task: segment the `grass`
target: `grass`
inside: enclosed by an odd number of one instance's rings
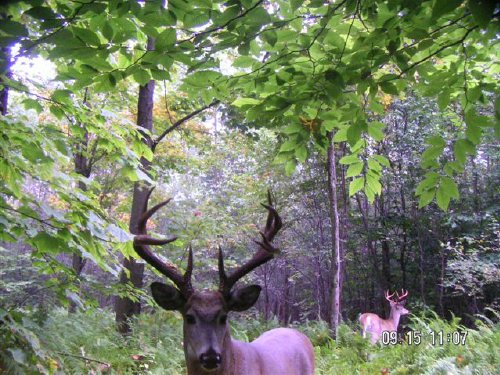
[[[179,314],[161,311],[154,314],[143,314],[133,324],[133,334],[125,339],[116,332],[113,315],[110,311],[98,309],[69,315],[64,309],[55,309],[43,318],[29,320],[28,327],[38,338],[40,347],[35,361],[30,363],[17,350],[29,350],[29,343],[22,340],[17,340],[17,348],[8,348],[9,352],[18,354],[7,367],[4,363],[5,373],[95,374],[99,373],[126,374],[185,374],[182,345],[182,322]],[[475,330],[464,328],[456,318],[450,322],[441,319],[432,313],[425,316],[411,316],[409,325],[412,332],[420,332],[422,336],[420,345],[410,345],[406,342],[390,345],[371,345],[358,334],[358,327],[345,324],[339,327],[337,340],[332,340],[328,334],[328,328],[324,322],[308,322],[295,327],[309,336],[315,346],[317,374],[322,375],[339,373],[358,374],[497,374],[500,367],[500,325],[484,317],[478,317]],[[252,340],[262,332],[278,325],[276,321],[264,321],[243,317],[232,324],[233,337],[244,340]],[[455,332],[467,332],[465,345],[455,345],[447,342],[432,344],[429,332],[442,332],[444,337]]]

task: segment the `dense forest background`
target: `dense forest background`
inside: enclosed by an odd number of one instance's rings
[[[8,2],[0,7],[0,373],[183,373],[180,314],[158,311],[146,286],[161,277],[136,256],[131,243],[148,189],[155,187],[151,200],[156,203],[172,196],[173,200],[152,219],[151,230],[160,237],[177,236],[177,240],[157,250],[165,258],[184,269],[189,245],[194,249],[194,283],[199,288],[214,288],[217,281],[217,250],[222,246],[230,269],[250,258],[266,215],[261,206],[270,188],[285,225],[276,240],[281,254],[246,278],[264,288],[255,309],[232,316],[234,336],[251,340],[268,327],[292,325],[307,333],[316,348],[318,373],[494,373],[499,364],[500,351],[499,145],[500,116],[498,31],[500,10],[493,0],[296,1],[229,0],[163,1],[38,0]],[[389,310],[384,290],[409,290],[407,306],[413,314],[403,319],[400,331],[469,331],[467,348],[450,343],[428,350],[423,346],[370,347],[358,334],[357,317],[368,310],[388,317]]]

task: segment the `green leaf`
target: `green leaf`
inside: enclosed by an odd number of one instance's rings
[[[445,14],[450,12],[456,9],[462,4],[463,0],[436,0],[433,7],[432,12],[432,20],[436,20]]]
[[[444,111],[447,107],[450,102],[450,90],[446,89],[447,90],[443,90],[438,96],[438,98],[437,100],[438,106],[441,111]]]
[[[458,199],[459,197],[459,193],[457,185],[453,179],[449,177],[442,177],[441,182],[440,188],[444,189],[449,196],[453,198]]]
[[[376,195],[380,195],[382,190],[382,186],[378,179],[370,175],[367,175],[366,178],[367,187],[368,185],[370,188]]]
[[[56,118],[60,120],[65,117],[65,111],[60,108],[60,106],[55,105],[51,105],[50,107],[50,111]]]
[[[140,85],[143,86],[147,84],[151,79],[150,73],[146,70],[140,69],[133,73],[133,77],[136,82]]]
[[[294,172],[296,168],[297,164],[295,160],[292,159],[287,162],[285,166],[285,173],[287,176],[291,176]]]
[[[253,58],[254,57],[246,56],[240,56],[233,62],[233,66],[239,68],[246,68],[250,67],[255,63],[258,61]]]
[[[393,95],[398,95],[399,93],[399,91],[395,85],[390,82],[380,82],[379,85],[382,90],[383,91],[388,94]]]
[[[377,162],[375,158],[369,158],[367,162],[369,169],[379,172],[382,171],[382,166]]]
[[[439,148],[444,148],[444,147],[446,144],[444,140],[441,136],[437,135],[433,136],[432,136],[426,139],[426,143],[430,145],[435,146]]]
[[[468,8],[471,12],[476,22],[480,27],[484,28],[488,25],[491,20],[495,10],[495,5],[496,1],[490,0],[469,0],[468,4]]]
[[[352,196],[362,189],[363,189],[365,182],[365,178],[363,177],[359,177],[350,182],[349,187],[349,196]]]
[[[429,172],[425,175],[425,179],[420,182],[416,189],[415,193],[417,196],[422,194],[426,191],[430,190],[435,190],[435,187],[440,176],[438,173],[434,172]]]
[[[50,19],[55,18],[55,15],[53,11],[48,7],[39,6],[35,6],[27,11],[23,14],[27,14],[35,18],[41,20],[46,20]]]
[[[278,39],[277,34],[275,30],[268,30],[261,34],[264,41],[266,41],[269,45],[274,46],[276,43]]]
[[[356,176],[360,174],[362,172],[363,168],[363,163],[359,162],[360,163],[356,163],[350,164],[349,168],[347,169],[346,176],[347,178]]]
[[[388,168],[390,168],[391,167],[390,162],[385,156],[381,155],[373,155],[373,158],[379,162],[382,165]]]
[[[480,127],[474,124],[471,124],[467,126],[465,133],[466,138],[472,142],[473,144],[477,145],[481,142],[482,130]]]
[[[464,164],[465,164],[466,160],[466,156],[467,154],[472,155],[474,155],[476,151],[476,147],[475,146],[472,142],[467,139],[460,139],[455,142],[454,148],[454,152],[455,158],[459,163]]]
[[[431,189],[423,192],[420,195],[418,208],[420,209],[426,206],[431,203],[434,198],[435,194],[435,189]]]
[[[176,40],[176,30],[172,28],[168,28],[166,29],[160,33],[156,39],[155,46],[155,50],[161,52],[171,47],[175,44]]]
[[[27,30],[24,25],[18,22],[6,19],[2,19],[0,23],[0,31],[2,31],[6,33],[7,34],[15,36],[28,36],[28,34]]]
[[[72,27],[71,31],[72,31],[75,36],[80,39],[85,43],[92,46],[100,46],[101,44],[100,40],[96,33],[88,29],[86,29],[78,27]]]
[[[361,137],[362,127],[359,123],[354,123],[349,126],[347,130],[347,139],[350,145],[354,145],[355,144],[359,141]]]
[[[151,73],[154,80],[162,81],[165,80],[171,80],[171,78],[170,74],[167,70],[151,69]]]
[[[43,110],[43,108],[41,104],[37,101],[33,99],[29,98],[26,99],[22,101],[26,109],[34,109],[39,115]]]
[[[346,126],[342,127],[334,134],[333,141],[338,143],[347,141],[347,133],[348,127]]]
[[[295,134],[303,131],[304,129],[302,125],[300,123],[296,122],[292,122],[292,123],[280,131],[283,133],[288,135],[293,134]]]
[[[295,149],[295,156],[296,156],[298,161],[302,163],[303,163],[306,161],[308,154],[307,147],[304,145],[302,145]]]
[[[35,236],[30,241],[35,248],[43,253],[47,253],[58,254],[67,250],[67,245],[65,240],[58,237],[52,236],[45,232],[40,232]]]
[[[114,33],[113,27],[112,27],[110,22],[108,21],[106,21],[103,26],[101,32],[104,37],[108,40],[110,41],[113,39]]]
[[[294,150],[296,149],[298,145],[297,144],[295,140],[288,140],[282,144],[280,148],[279,152],[284,152]]]
[[[442,184],[438,189],[436,195],[436,202],[440,208],[444,211],[446,211],[448,207],[451,198],[446,189]]]
[[[347,155],[341,158],[339,161],[340,164],[345,165],[356,163],[361,163],[361,160],[359,159],[357,154],[349,154],[351,155]]]
[[[242,107],[246,105],[256,105],[261,103],[261,101],[257,99],[251,98],[239,98],[237,99],[230,104],[237,107]]]
[[[376,194],[375,193],[370,186],[366,185],[364,191],[367,198],[369,202],[369,203],[373,203],[375,199]]]
[[[371,138],[378,142],[382,140],[383,140],[384,136],[383,128],[384,130],[385,126],[383,123],[376,121],[368,123],[368,133]]]
[[[191,28],[201,26],[207,23],[210,19],[209,12],[206,11],[201,9],[196,9],[193,11],[185,14],[183,21],[185,27],[187,28]]]

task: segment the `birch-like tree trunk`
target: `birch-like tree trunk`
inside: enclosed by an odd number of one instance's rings
[[[335,337],[340,321],[340,313],[341,305],[340,301],[341,293],[341,286],[340,281],[342,262],[341,258],[340,239],[340,223],[338,209],[338,205],[337,188],[338,184],[337,177],[337,170],[335,150],[335,146],[333,140],[333,133],[328,133],[329,145],[327,155],[328,189],[329,203],[329,213],[331,222],[332,248],[332,286],[330,298],[330,327]]]

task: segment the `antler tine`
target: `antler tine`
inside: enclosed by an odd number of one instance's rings
[[[219,280],[220,284],[219,285],[219,290],[223,291],[225,288],[227,281],[227,277],[224,266],[223,252],[221,247],[219,244],[218,259]]]
[[[253,241],[259,245],[259,248],[252,258],[236,269],[228,276],[224,270],[223,253],[221,248],[219,248],[219,263],[220,291],[227,296],[237,281],[256,268],[273,258],[280,251],[270,243],[282,226],[282,220],[273,205],[270,191],[268,190],[268,204],[261,204],[268,210],[268,214],[265,227],[262,231],[258,231],[263,240],[259,241]]]
[[[400,297],[399,295],[396,291],[396,293],[398,300],[398,302],[400,302],[404,300],[405,300],[408,295],[408,291],[405,291],[403,288],[401,291],[402,295]]]
[[[395,292],[391,294],[389,294],[390,292],[388,289],[385,293],[385,297],[388,301],[393,302],[395,302],[392,299],[392,297],[398,292]]]
[[[162,207],[169,203],[171,199],[161,202],[148,210],[147,205],[153,188],[147,193],[143,208],[143,212],[138,224],[138,234],[134,237],[133,246],[138,255],[153,267],[172,281],[186,297],[192,293],[191,278],[193,265],[192,256],[192,249],[189,250],[188,265],[185,273],[182,275],[179,269],[171,263],[165,262],[156,255],[148,245],[163,245],[175,241],[177,237],[162,239],[155,238],[147,234],[147,221]]]
[[[147,232],[147,227],[146,229],[147,222],[159,209],[168,204],[171,200],[171,198],[168,199],[158,204],[151,208],[151,209],[147,210],[147,206],[146,207],[146,209],[143,213],[139,221],[138,230],[139,228],[139,233],[143,233],[146,234]],[[146,200],[146,205],[147,205],[147,201]]]

